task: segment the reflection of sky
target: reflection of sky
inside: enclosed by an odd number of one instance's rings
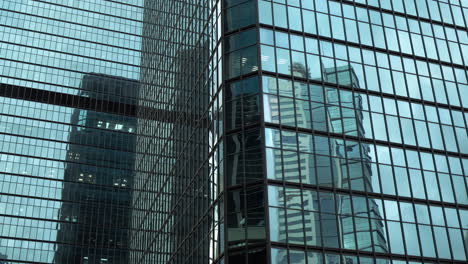
[[[91,72],[111,75],[134,79],[139,79],[139,71],[143,9],[138,7],[143,5],[143,0],[136,1],[125,5],[107,1],[77,1],[49,0],[45,3],[26,0],[9,0],[0,2],[0,7],[10,11],[0,10],[0,78],[0,82],[63,92],[68,93],[78,93],[70,89],[55,87],[54,84],[71,87],[78,87],[82,78],[83,74]],[[50,83],[50,85],[34,83],[30,81]],[[26,64],[21,61],[26,61],[33,64]]]

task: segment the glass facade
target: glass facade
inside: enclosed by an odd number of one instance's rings
[[[109,1],[3,0],[0,9],[0,263],[192,263],[389,264],[466,263],[468,255],[468,1],[462,0],[115,0]]]
[[[399,0],[386,1],[370,0],[243,0],[225,2],[224,36],[225,62],[225,132],[226,262],[238,263],[463,263],[467,261],[467,170],[468,166],[467,109],[468,104],[466,63],[468,54],[467,24],[468,4],[463,1]]]
[[[135,180],[137,109],[137,100],[139,93],[143,14],[143,1],[74,1],[52,0],[39,1],[19,0],[5,0],[0,2],[0,240],[0,263],[122,263],[129,264],[132,209]]]
[[[223,128],[222,51],[221,2],[213,0],[186,0],[180,1],[153,0],[145,2],[145,14],[143,26],[142,66],[137,129],[136,185],[133,201],[135,212],[132,219],[132,248],[137,249],[131,253],[131,263],[212,263],[218,259],[223,250],[222,240],[224,225],[221,215],[224,206],[222,194],[222,159],[223,147],[222,138]]]

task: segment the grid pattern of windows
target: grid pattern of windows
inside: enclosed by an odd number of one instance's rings
[[[351,89],[339,89],[334,86],[312,83],[272,77],[264,75],[263,80],[263,85],[265,121],[286,126],[296,126],[301,128],[360,137],[381,142],[387,141],[391,143],[408,145],[410,147],[416,146],[427,149],[431,148],[437,151],[468,154],[468,146],[466,128],[463,111],[440,107],[430,104],[425,104],[401,98],[383,97],[373,94],[368,94]],[[326,122],[328,115],[333,115],[334,119],[330,123]],[[343,73],[349,74],[348,68],[343,68]]]
[[[436,103],[453,107],[462,107],[466,108],[468,104],[466,71],[462,68],[438,64],[430,61],[392,54],[388,54],[383,51],[376,51],[371,49],[361,48],[327,40],[323,40],[313,37],[306,37],[277,30],[261,29],[261,47],[262,69],[271,72],[305,78],[312,80],[328,82],[343,85],[349,85],[350,78],[355,78],[353,85],[357,88],[379,93],[425,101],[430,104]],[[352,71],[345,71],[346,67],[351,67]]]
[[[140,85],[142,33],[144,1],[73,1],[51,0],[38,1],[18,0],[5,0],[0,3],[0,263],[126,263],[130,262],[130,239],[132,232],[131,220],[134,189],[138,184],[135,175],[137,124],[136,106]]]
[[[0,10],[0,263],[116,263],[127,264],[200,263],[383,264],[466,263],[468,254],[468,1],[460,0],[99,0],[2,0]]]
[[[138,114],[137,140],[136,177],[138,182],[133,201],[135,212],[132,216],[132,226],[135,231],[132,235],[132,244],[138,251],[132,252],[131,263],[212,263],[219,260],[224,251],[224,243],[223,156],[223,88],[222,84],[223,72],[223,47],[221,43],[223,29],[221,19],[223,14],[222,1],[214,0],[195,1],[191,0],[155,0],[146,2],[144,37],[142,63],[145,67],[141,75],[141,87]],[[155,108],[161,115],[154,113]]]
[[[265,212],[267,227],[267,238],[272,246],[269,252],[269,263],[404,263],[439,262],[464,263],[467,259],[467,232],[465,224],[468,201],[467,183],[468,159],[467,111],[468,99],[466,62],[468,54],[466,22],[468,6],[464,1],[397,0],[393,1],[363,0],[258,0],[258,50],[260,62],[259,88],[263,124],[264,160],[268,207]]]
[[[433,258],[437,256],[444,259],[465,260],[465,256],[463,244],[463,234],[466,230],[466,221],[467,210],[460,210],[450,207],[446,207],[376,198],[371,196],[353,195],[323,191],[295,186],[288,186],[268,185],[269,204],[270,238],[272,242],[283,242],[306,245],[314,247],[320,246],[353,250],[384,252],[401,255],[406,254],[414,256],[421,256]],[[279,258],[273,263],[282,263]]]
[[[260,22],[265,24],[333,39],[337,41],[345,41],[351,44],[358,44],[392,52],[396,52],[458,65],[462,66],[468,55],[467,39],[463,15],[456,17],[456,25],[452,18],[452,12],[456,14],[467,13],[468,5],[464,7],[453,5],[449,9],[446,4],[440,4],[444,18],[443,25],[437,17],[439,13],[437,1],[415,1],[419,3],[416,9],[410,3],[414,1],[397,1],[393,3],[387,3],[387,8],[375,9],[365,5],[356,5],[351,1],[287,1],[270,1],[260,0]],[[407,16],[412,13],[423,13],[428,6],[431,10],[429,18],[422,19],[419,17]],[[406,13],[394,13],[384,10],[393,6],[400,11],[398,3],[407,8]]]
[[[249,6],[257,9],[257,22],[248,18],[249,12],[238,13],[237,19],[228,18],[225,25],[226,83],[226,127],[227,241],[227,262],[318,263],[406,263],[405,259],[434,262],[440,260],[462,263],[466,260],[467,231],[462,222],[466,214],[468,199],[466,172],[468,163],[467,109],[467,33],[465,20],[468,6],[460,1],[427,1],[269,0],[247,1],[242,0],[226,3],[241,10]],[[268,259],[264,259],[263,247],[267,248]],[[269,205],[262,209],[259,202]],[[445,223],[454,217],[452,225]]]
[[[464,182],[465,178],[463,172],[468,164],[468,159],[414,150],[337,138],[321,135],[312,135],[307,132],[301,133],[285,130],[281,131],[276,129],[267,129],[265,133],[266,137],[266,154],[267,178],[287,182],[308,184],[381,194],[431,200],[440,202],[455,203],[462,205],[468,205],[468,197]]]

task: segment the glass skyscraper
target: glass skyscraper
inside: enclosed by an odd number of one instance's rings
[[[78,1],[56,0],[37,1],[21,0],[0,0],[0,214],[0,263],[110,263],[129,263],[131,249],[130,244],[133,197],[136,173],[137,105],[139,89],[143,20],[143,1],[98,1],[88,0]]]
[[[149,264],[158,263],[385,264],[467,263],[468,248],[468,0],[84,0],[2,0],[0,10],[0,263],[122,263]]]

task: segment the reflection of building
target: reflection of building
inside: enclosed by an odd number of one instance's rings
[[[370,150],[368,144],[361,144],[357,143],[344,146],[342,141],[335,141],[333,149],[336,149],[335,155],[340,158],[338,162],[339,164],[337,169],[341,176],[339,188],[351,188],[355,190],[366,190],[372,192],[372,179],[371,160],[369,154]],[[386,240],[384,236],[383,217],[379,214],[379,210],[378,206],[373,199],[368,199],[369,205],[363,199],[363,205],[356,201],[353,202],[354,211],[364,215],[371,212],[377,216],[369,221],[372,222],[370,226],[366,219],[354,218],[356,229],[355,231],[351,217],[341,216],[341,227],[343,234],[343,243],[346,244],[349,236],[349,241],[354,241],[355,234],[360,238],[358,242],[358,249],[369,251],[374,247],[376,251],[383,252],[387,252]],[[341,92],[338,94],[339,89],[333,88],[327,88],[325,92],[328,105],[328,115],[330,119],[330,131],[363,138],[365,133],[363,127],[362,100],[360,95],[355,95],[350,92]],[[329,82],[338,82],[349,87],[359,87],[359,81],[354,71],[351,66],[344,66],[325,70],[325,80]],[[343,206],[351,206],[351,201],[337,201]],[[364,234],[371,233],[374,239],[372,239]],[[343,208],[343,211],[352,211],[351,208]]]
[[[455,43],[464,36],[463,1],[272,1],[236,0],[40,1],[3,0],[0,18],[5,36],[2,40],[0,54],[2,71],[0,95],[13,100],[1,101],[2,119],[0,150],[9,154],[7,166],[0,166],[10,193],[1,193],[0,209],[13,207],[1,223],[12,227],[0,250],[17,263],[63,263],[248,263],[350,263],[386,262],[379,257],[426,262],[466,263],[465,250],[455,258],[455,254],[466,242],[460,241],[462,225],[448,226],[446,242],[435,236],[433,248],[428,250],[423,230],[435,231],[444,226],[432,227],[426,223],[388,219],[384,226],[382,201],[416,203],[460,210],[466,209],[465,179],[463,173],[466,155],[456,151],[466,146],[466,129],[465,62],[466,43]],[[371,156],[373,144],[407,151],[414,151],[419,168],[406,168],[409,158],[377,176],[381,168]],[[418,170],[420,185],[397,182],[394,193],[380,192],[386,180],[399,178],[397,167],[402,171]],[[278,198],[284,204],[295,208],[267,207],[266,185],[292,189]],[[398,142],[374,136],[377,132],[409,134],[414,144],[410,144],[403,138]],[[265,129],[280,131],[274,145],[263,150]],[[257,82],[231,98],[229,88],[254,78]],[[260,45],[268,47],[275,62],[266,71]],[[102,72],[130,78],[141,76],[141,87],[132,81],[103,75],[87,74],[82,71]],[[446,171],[435,173],[441,163],[431,163],[432,153],[447,161]],[[262,92],[266,75],[270,77],[276,92]],[[394,109],[387,105],[373,109],[378,98],[395,102]],[[436,138],[451,149],[431,150]],[[31,225],[19,223],[24,219],[40,226],[37,232],[29,232]],[[448,125],[430,121],[429,117],[449,118]],[[403,129],[400,113],[416,129]],[[374,97],[368,108],[362,105],[367,94]],[[137,39],[144,14],[142,43]],[[271,119],[262,109],[270,102]],[[402,248],[413,242],[417,252]],[[132,243],[133,254],[128,261],[128,243]],[[133,233],[128,234],[130,207]],[[129,99],[139,89],[137,104]],[[373,136],[365,132],[363,124],[374,130]],[[268,236],[280,229],[276,242]],[[269,254],[276,249],[279,253],[271,262]],[[139,118],[137,138],[135,120],[125,115]],[[309,257],[315,251],[325,258]],[[371,119],[364,119],[364,111],[368,111]],[[271,96],[271,101],[263,100],[263,95]],[[429,131],[421,136],[418,128]],[[395,160],[391,151],[388,160]]]
[[[158,26],[152,20],[145,31],[150,35],[145,42],[143,61],[152,67],[164,67],[164,70],[157,71],[145,70],[142,75],[143,84],[140,90],[140,109],[150,109],[162,112],[154,121],[156,114],[144,111],[138,112],[139,132],[137,147],[138,152],[136,170],[148,172],[138,174],[136,193],[133,203],[133,209],[131,245],[140,250],[132,253],[130,263],[181,263],[188,261],[195,263],[208,263],[211,253],[216,245],[209,246],[195,246],[201,242],[208,243],[208,236],[218,242],[218,234],[212,230],[220,228],[214,224],[218,214],[207,211],[217,195],[217,177],[213,177],[213,157],[208,156],[212,137],[218,138],[218,134],[209,134],[213,119],[206,110],[209,102],[211,83],[207,83],[201,76],[205,76],[205,65],[208,58],[201,55],[208,53],[206,38],[196,45],[185,46],[178,42],[161,49],[165,42],[154,41],[162,31],[153,29]],[[146,12],[145,18],[157,20],[165,18],[158,13],[159,5],[167,6],[168,1],[146,1],[145,4],[153,7]],[[154,53],[159,49],[171,52],[170,56],[164,56],[160,53]],[[175,38],[171,41],[194,41],[191,39]],[[182,16],[189,25],[191,17]],[[195,2],[187,1],[188,6],[196,6]],[[149,138],[148,134],[152,135],[157,134],[157,138]],[[177,35],[179,28],[170,35]],[[185,22],[177,22],[182,27]],[[199,11],[206,11],[203,6]]]
[[[383,216],[380,215],[378,206],[373,199],[356,199],[352,201],[350,196],[337,196],[330,192],[322,192],[317,196],[312,196],[298,188],[289,188],[287,192],[277,197],[279,204],[303,205],[302,210],[313,210],[308,208],[320,204],[321,214],[309,212],[304,217],[300,211],[291,209],[270,211],[270,216],[278,220],[279,231],[275,239],[290,243],[303,244],[305,234],[305,241],[314,245],[321,245],[322,241],[326,247],[338,247],[368,251],[388,252],[384,233]],[[316,183],[315,176],[319,185],[339,188],[372,191],[372,171],[368,145],[356,143],[345,145],[343,140],[318,135],[314,136],[315,146],[313,146],[312,137],[302,136],[296,137],[296,133],[285,131],[277,131],[273,136],[273,145],[289,150],[298,147],[303,150],[314,149],[314,153],[330,153],[331,157],[315,154],[315,162],[306,155],[299,155],[294,151],[282,151],[282,155],[274,155],[275,175],[283,175],[286,182],[298,182],[311,183]],[[324,120],[314,120],[314,123],[326,124],[330,132],[363,137],[364,135],[361,97],[350,92],[341,92],[337,89],[329,87],[324,90],[326,107],[320,115],[311,114],[313,118],[324,117]],[[299,100],[293,101],[282,101],[278,104],[273,103],[269,110],[273,112],[279,112],[287,118],[281,120],[282,124],[294,123],[294,118],[309,121],[303,116],[310,116],[308,100],[298,105]],[[327,81],[332,82],[339,78],[340,84],[352,87],[358,87],[358,80],[353,70],[350,66],[333,69],[325,69]],[[307,94],[308,84],[295,81],[294,86],[294,94]],[[278,80],[278,92],[293,90],[292,82],[287,80]],[[302,68],[295,64],[295,76],[306,76]],[[287,253],[281,250],[275,258],[280,261],[287,258]],[[276,79],[271,78],[266,85],[272,90],[275,85]],[[339,263],[340,258],[327,259],[327,263]],[[354,212],[356,217],[341,212]],[[370,214],[374,215],[371,219],[362,217]],[[306,127],[306,124],[296,124],[300,127]]]
[[[175,246],[170,252],[177,252],[169,262],[184,262],[187,257],[186,253],[177,248],[177,245],[190,244],[194,245],[198,242],[198,238],[192,234],[192,229],[203,230],[208,230],[213,216],[205,216],[210,202],[209,199],[211,192],[209,175],[210,167],[206,161],[208,157],[208,136],[205,132],[207,119],[202,117],[209,99],[201,84],[192,85],[190,81],[195,79],[204,72],[197,67],[197,63],[205,63],[204,57],[199,61],[193,61],[192,57],[207,51],[204,44],[199,49],[188,49],[177,54],[177,66],[180,72],[175,81],[175,103],[174,115],[187,115],[187,117],[177,120],[173,123],[174,129],[172,133],[174,139],[172,143],[173,153],[179,156],[174,162],[173,174],[170,189],[170,198],[167,202],[175,211],[171,214],[182,216],[186,219],[178,218],[174,219],[174,223],[170,226],[172,235],[170,244]],[[190,258],[193,263],[208,263],[208,247],[195,250]],[[194,227],[193,223],[199,221],[206,217],[204,223]],[[193,188],[193,192],[187,192],[186,188]],[[192,206],[198,210],[191,210]]]
[[[75,244],[75,246],[59,245],[56,251],[55,263],[59,264],[66,263],[119,263],[124,264],[128,263],[130,211],[132,198],[135,136],[136,119],[128,117],[89,111],[82,109],[76,109],[72,116],[71,123],[75,125],[69,136],[70,145],[67,154],[68,165],[65,170],[65,181],[62,193],[63,203],[60,212],[60,220],[64,222],[60,226],[57,239],[62,242]],[[105,75],[87,74],[83,78],[81,87],[84,91],[79,96],[97,99],[94,93],[101,92],[115,95],[115,99],[122,95],[121,103],[125,104],[128,97],[135,97],[138,91],[138,82],[131,80]],[[101,101],[110,104],[118,104],[118,100],[111,98],[111,100]],[[81,144],[94,146],[88,147]]]

